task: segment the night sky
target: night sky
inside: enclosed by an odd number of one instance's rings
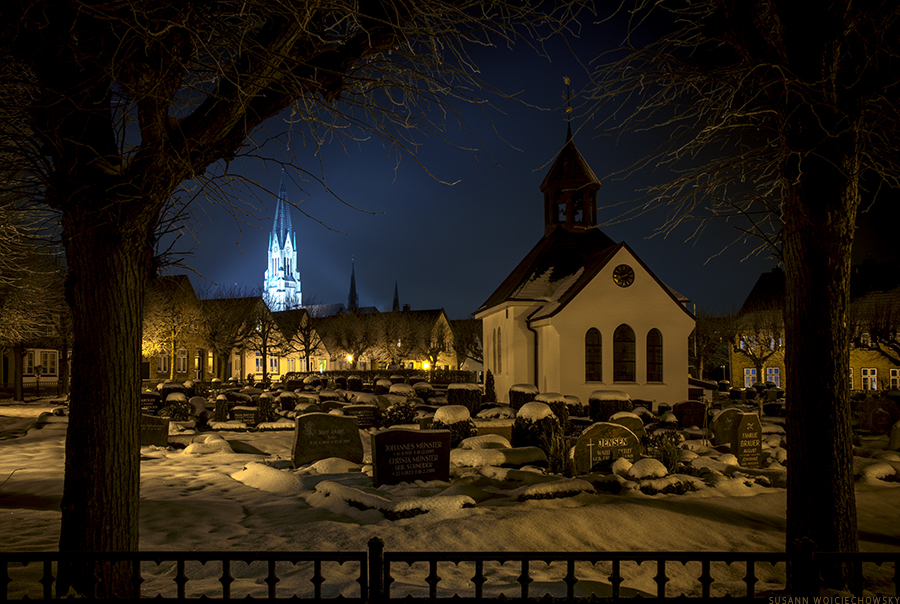
[[[542,196],[539,185],[566,138],[566,76],[570,77],[576,108],[579,89],[587,85],[589,76],[560,41],[549,46],[550,60],[523,46],[481,51],[477,57],[484,79],[507,93],[517,93],[526,103],[488,96],[494,108],[461,108],[480,140],[467,139],[455,124],[448,121],[446,137],[477,150],[463,150],[434,137],[416,136],[422,144],[414,157],[397,152],[376,139],[352,145],[329,144],[317,156],[315,147],[294,138],[288,152],[305,175],[289,167],[287,190],[298,247],[304,303],[347,303],[351,266],[354,262],[360,305],[390,310],[396,281],[401,303],[416,309],[445,308],[451,319],[464,318],[478,308],[543,235]],[[716,311],[737,310],[760,274],[776,265],[766,254],[749,256],[756,246],[756,240],[724,249],[738,234],[734,225],[720,221],[693,242],[693,224],[681,227],[667,237],[651,237],[665,217],[660,213],[600,228],[615,241],[626,241],[663,282],[692,300],[696,307]],[[238,221],[222,208],[201,199],[194,201],[192,227],[174,246],[176,252],[192,251],[183,261],[204,278],[191,274],[196,289],[212,283],[247,288],[260,288],[266,266],[266,251],[274,213],[274,196],[237,192],[258,208],[247,222]],[[647,144],[628,136],[617,140],[598,136],[595,120],[575,110],[571,116],[576,145],[602,182],[598,200],[599,222],[612,220],[620,210],[612,206],[631,198],[646,181],[637,176],[621,182],[606,176],[627,166],[647,150]],[[868,233],[856,239],[855,260],[870,255],[884,261],[896,253],[881,217],[862,216],[861,225]],[[250,158],[234,160],[229,169],[277,193],[281,166]],[[604,27],[594,25],[569,42],[585,64],[615,41]],[[286,129],[281,118],[267,124],[270,135]],[[261,153],[284,158],[271,140]]]

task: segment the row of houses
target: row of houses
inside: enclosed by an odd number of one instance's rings
[[[272,311],[261,296],[199,299],[186,275],[159,278],[149,285],[146,298],[142,348],[142,378],[147,383],[193,380],[206,382],[214,379],[258,382],[279,380],[289,373],[339,370],[436,369],[481,371],[477,348],[470,343],[462,351],[461,342],[471,340],[461,332],[476,333],[480,328],[471,321],[450,321],[444,309],[412,310],[407,306],[391,312],[380,312],[374,308],[348,308],[340,304]],[[3,384],[11,387],[17,371],[21,371],[23,387],[31,393],[39,386],[54,391],[65,378],[60,346],[65,341],[54,328],[44,340],[28,342],[17,351],[11,349],[2,353]],[[16,368],[17,353],[22,360],[20,368]]]
[[[897,264],[870,261],[852,266],[851,279],[849,362],[848,371],[850,390],[857,391],[900,390],[900,275]],[[729,348],[730,382],[747,388],[758,382],[772,382],[784,388],[788,372],[785,362],[783,310],[785,295],[785,273],[779,267],[761,275],[743,304],[738,314],[733,343]]]

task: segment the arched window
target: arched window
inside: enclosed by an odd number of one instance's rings
[[[601,333],[595,328],[591,328],[586,332],[585,339],[585,382],[598,382],[602,381],[602,360]]]
[[[663,351],[662,336],[659,330],[654,328],[650,330],[647,336],[647,382],[663,382]]]
[[[492,368],[495,374],[497,371],[497,329],[495,328],[492,332]]]
[[[566,200],[562,190],[558,190],[554,197],[554,222],[558,224],[565,223],[567,219]]]
[[[576,223],[580,223],[584,222],[584,192],[580,191],[576,191],[572,197],[572,221]]]
[[[634,332],[627,324],[623,324],[615,329],[613,341],[614,351],[613,379],[617,382],[632,382],[636,381],[635,370],[635,337]]]
[[[502,328],[498,327],[497,332],[497,374],[501,373],[502,369],[502,348],[501,333],[501,329]]]

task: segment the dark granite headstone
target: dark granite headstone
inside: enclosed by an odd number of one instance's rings
[[[629,461],[634,461],[639,453],[640,444],[637,436],[630,430],[622,425],[605,422],[598,422],[589,427],[581,434],[576,442],[573,453],[576,474],[584,474],[592,471],[609,472],[614,461],[619,458],[624,458]]]
[[[259,415],[258,408],[246,406],[235,406],[232,410],[232,416],[235,421],[244,423],[248,427],[256,426],[259,422]]]
[[[624,426],[630,430],[640,439],[647,435],[643,422],[640,417],[632,413],[626,412],[619,412],[609,419],[609,423],[614,423]]]
[[[421,430],[391,429],[375,433],[371,436],[375,487],[385,484],[394,484],[419,480],[428,481],[433,480],[448,481],[450,472],[450,450],[451,434],[449,430]]]
[[[873,415],[872,426],[872,432],[880,435],[889,434],[891,428],[893,423],[890,412],[880,407]]]
[[[142,414],[140,424],[140,446],[148,446],[153,445],[161,447],[166,447],[168,443],[169,424],[170,420],[167,418],[161,418]]]
[[[367,429],[378,425],[379,411],[379,407],[372,405],[346,405],[341,408],[344,414],[356,417],[360,429]]]
[[[711,425],[714,441],[716,445],[730,445],[732,436],[732,426],[735,416],[741,414],[740,410],[734,407],[731,407],[723,410],[714,417]]]
[[[296,467],[315,461],[332,457],[336,457],[356,463],[363,462],[363,447],[360,437],[357,419],[351,416],[342,416],[323,413],[311,413],[296,417],[295,424],[294,439],[292,449],[292,464]]]
[[[731,453],[737,457],[739,465],[746,468],[756,468],[760,467],[762,448],[762,431],[759,417],[754,413],[740,413],[734,417],[732,425]]]
[[[157,415],[158,411],[162,406],[162,397],[160,394],[152,392],[141,392],[140,399],[141,413],[148,415]]]
[[[674,405],[672,411],[678,419],[680,427],[696,426],[702,428],[704,425],[704,421],[706,414],[706,407],[705,403],[698,401],[682,401]]]

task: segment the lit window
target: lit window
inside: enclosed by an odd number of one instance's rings
[[[177,351],[176,362],[176,373],[187,373],[187,368],[188,354],[187,349],[180,349]]]
[[[780,387],[780,368],[776,367],[767,367],[766,370],[766,382],[772,382],[777,386],[775,387]]]
[[[892,390],[896,390],[900,389],[900,369],[890,369],[890,387]]]
[[[614,353],[614,370],[613,379],[617,382],[634,382],[636,374],[635,371],[635,339],[634,332],[628,325],[622,324],[615,330],[613,339]]]
[[[40,353],[41,365],[43,369],[42,373],[46,376],[57,376],[57,351],[45,351]]]
[[[744,388],[751,388],[757,381],[757,372],[756,368],[744,368]]]
[[[24,362],[24,375],[34,375],[34,351],[29,351],[25,353]]]
[[[157,360],[157,369],[158,373],[168,373],[169,369],[169,355],[165,353],[159,353]]]
[[[861,368],[862,386],[862,390],[877,390],[877,368]]]
[[[647,382],[663,382],[663,348],[661,332],[657,329],[651,329],[647,336]]]
[[[595,328],[590,328],[585,335],[585,382],[598,382],[602,381],[602,341],[600,331]]]

